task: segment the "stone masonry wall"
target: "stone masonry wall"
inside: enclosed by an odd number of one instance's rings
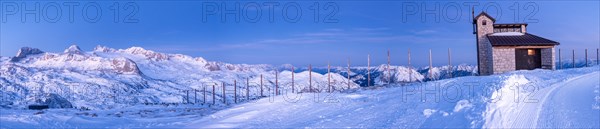
[[[514,71],[516,69],[515,56],[515,48],[509,47],[494,47],[493,50],[493,69],[494,74],[498,74],[510,71]]]
[[[489,75],[493,74],[493,64],[492,46],[488,39],[486,35],[492,33],[493,33],[493,26],[494,22],[489,18],[484,16],[477,18],[477,35],[478,39],[477,44],[479,49],[478,50],[478,59],[479,59],[478,63],[479,71],[480,75]],[[483,25],[483,21],[486,21],[486,25]]]
[[[554,47],[550,48],[545,48],[541,49],[541,64],[543,69],[550,69],[555,70],[555,52]]]

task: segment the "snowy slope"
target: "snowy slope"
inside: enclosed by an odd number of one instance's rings
[[[597,68],[594,72],[571,78],[556,80],[553,78],[546,78],[543,80],[529,79],[523,76],[513,76],[508,80],[504,82],[504,86],[499,90],[493,93],[492,98],[502,98],[495,102],[488,105],[486,117],[486,124],[483,126],[489,128],[498,127],[521,128],[596,128],[600,127],[600,108],[597,107],[600,105],[600,93],[598,92],[600,84],[600,73]],[[516,89],[522,90],[515,93]]]
[[[370,90],[361,90],[354,92],[329,95],[325,94],[318,94],[320,98],[316,99],[315,94],[303,94],[301,99],[292,102],[282,97],[277,97],[269,100],[263,99],[256,102],[239,105],[220,111],[189,124],[188,127],[225,128],[245,127],[254,128],[285,127],[331,128],[362,127],[374,128],[378,127],[409,128],[518,128],[545,127],[545,128],[570,127],[599,128],[600,110],[597,106],[600,102],[598,91],[598,86],[600,75],[599,67],[553,71],[546,70],[520,71],[499,75],[480,77],[464,77],[391,88],[381,88]],[[528,94],[525,84],[540,88],[539,96],[516,98],[520,102],[515,102],[514,94],[524,95]],[[508,92],[501,95],[499,93],[511,88],[514,83],[517,89],[525,90],[518,92]],[[562,89],[562,92],[547,92],[553,89]],[[566,101],[564,100],[576,99],[576,101]],[[435,92],[437,87],[440,92]],[[536,102],[530,100],[541,100]],[[538,111],[534,109],[543,109]],[[558,111],[563,113],[552,112]]]
[[[593,67],[553,71],[547,70],[517,71],[504,74],[489,76],[472,76],[395,86],[361,88],[331,93],[310,93],[294,94],[284,93],[280,96],[273,96],[235,105],[231,105],[225,108],[205,105],[138,106],[115,109],[89,111],[68,109],[53,109],[41,111],[10,109],[4,109],[0,111],[1,128],[30,127],[34,128],[51,127],[73,128],[78,127],[137,128],[208,128],[231,127],[257,128],[292,127],[296,128],[309,127],[343,128],[348,127],[360,127],[431,128],[475,128],[548,127],[552,128],[573,127],[598,128],[600,105],[600,98],[598,82],[600,75],[600,66]],[[527,85],[537,87],[540,93],[528,98],[518,97],[519,103],[515,103],[515,95],[527,95],[531,92]],[[518,92],[511,92],[511,86],[517,86]],[[521,101],[531,102],[532,98],[539,101],[532,103],[525,103]],[[578,101],[568,101],[574,99]]]

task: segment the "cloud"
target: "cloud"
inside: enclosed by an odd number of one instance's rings
[[[335,31],[337,32],[318,32],[306,33],[302,35],[305,36],[310,36],[308,37],[313,36],[347,36],[348,34],[343,32],[339,32]]]
[[[391,28],[383,27],[380,27],[376,28],[354,28],[354,30],[361,31],[381,31],[388,30]]]
[[[439,32],[436,30],[432,30],[428,29],[430,30],[424,30],[414,31],[413,33],[417,35],[432,34]]]
[[[326,39],[320,38],[312,38],[305,37],[301,38],[297,38],[279,39],[274,39],[262,40],[256,43],[265,44],[311,44],[322,43],[335,42],[335,40]]]
[[[378,27],[376,28],[359,28],[341,29],[337,28],[325,29],[319,31],[302,33],[283,38],[277,38],[263,39],[242,43],[227,43],[203,49],[203,50],[208,51],[223,50],[245,48],[270,48],[278,46],[300,45],[321,44],[352,43],[420,43],[418,44],[429,43],[433,44],[438,43],[452,43],[471,42],[472,39],[439,36],[433,37],[430,35],[439,32],[436,30],[428,30],[414,31],[407,33],[392,33],[390,28],[382,27]]]

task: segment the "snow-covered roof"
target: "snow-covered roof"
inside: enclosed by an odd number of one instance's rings
[[[492,33],[491,36],[520,36],[524,35],[524,33],[516,32],[500,32],[498,33]]]

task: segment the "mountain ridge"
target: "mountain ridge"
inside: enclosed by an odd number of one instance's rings
[[[233,87],[234,81],[242,82],[248,80],[251,88],[256,88],[260,82],[260,76],[263,76],[266,91],[273,92],[275,83],[275,75],[277,71],[280,86],[279,90],[290,90],[289,86],[282,86],[290,84],[290,79],[280,74],[286,74],[285,70],[279,70],[272,66],[266,65],[232,64],[214,61],[208,61],[201,57],[195,57],[179,54],[169,54],[156,52],[139,47],[133,47],[125,49],[116,49],[103,46],[96,46],[93,51],[84,52],[77,45],[72,45],[62,53],[56,53],[44,52],[38,49],[25,47],[24,51],[21,51],[18,57],[0,58],[0,79],[2,99],[0,103],[1,107],[23,108],[28,105],[39,103],[50,103],[54,105],[71,105],[76,108],[91,109],[108,109],[147,103],[180,103],[185,102],[185,91],[202,89],[210,84],[225,84],[228,89]],[[348,88],[347,80],[338,74],[332,74],[332,82],[346,82],[333,84],[334,89],[340,90]],[[319,77],[314,77],[322,74],[312,72],[314,84],[327,84],[327,78]],[[228,91],[223,99],[230,99],[235,93]],[[350,82],[353,89],[359,87],[356,83]],[[244,88],[245,84],[238,84],[237,88]],[[258,97],[257,92],[253,91],[253,97]],[[223,92],[215,91],[221,97]],[[306,74],[298,74],[299,79]],[[61,101],[59,102],[46,102],[48,101]]]

